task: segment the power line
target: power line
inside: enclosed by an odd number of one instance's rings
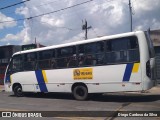
[[[89,0],[81,3],[80,3],[67,7],[57,10],[46,13],[41,14],[33,16],[26,18],[22,18],[14,20],[6,21],[0,21],[0,23],[4,23],[17,21],[28,20],[39,17],[46,15],[51,14],[62,11],[72,8],[78,6],[88,3],[94,0]]]
[[[90,28],[92,29],[96,36],[97,38],[98,36],[97,32],[92,28],[94,27]]]
[[[0,8],[0,10],[4,10],[4,9],[18,5],[29,1],[31,0],[26,0],[24,1],[10,5]]]
[[[64,8],[50,12],[38,15],[28,18],[29,19],[30,19],[42,16],[49,14],[50,14],[62,11],[75,7],[80,5],[85,4],[94,0],[90,0],[88,1],[87,1],[77,4]]]
[[[47,2],[43,4],[39,4],[35,5],[32,7],[26,7],[29,9],[33,9],[33,7],[40,7],[46,5],[50,5],[56,2],[57,1],[59,0],[54,0],[56,1],[48,2]],[[11,11],[13,12],[5,12],[5,14],[15,14],[15,12]]]
[[[53,0],[55,1],[51,0],[53,1],[41,4],[35,5],[34,7],[40,7],[46,5],[48,5],[49,3],[49,5],[56,2],[57,1],[59,0]],[[32,8],[33,7],[28,7],[28,8]]]

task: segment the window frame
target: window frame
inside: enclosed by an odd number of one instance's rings
[[[29,52],[31,53],[26,53],[22,54],[23,64],[23,71],[33,71],[37,70],[37,64],[38,56],[37,52]],[[35,54],[35,56],[34,60],[29,61],[27,60],[28,61],[24,60],[29,58],[26,57],[25,59],[25,55],[27,55],[28,54]],[[29,70],[25,69],[25,65],[24,67],[25,63],[34,63],[34,68],[32,69],[27,69]]]
[[[56,49],[47,49],[49,50],[38,51],[37,54],[38,58],[37,59],[37,63],[36,61],[37,66],[36,66],[38,70],[39,70],[46,69],[44,70],[56,69],[56,65],[54,68],[52,65],[52,60],[54,59],[55,61],[56,57]],[[40,56],[40,53],[43,54],[43,52],[50,52],[50,57],[45,59],[46,58],[40,58],[41,54]],[[48,62],[47,65],[48,63],[48,68],[47,66],[43,67],[45,66],[42,67],[40,64],[40,63],[43,64],[41,63],[45,64],[42,62]]]
[[[79,63],[77,67],[90,67],[94,66],[92,67],[97,66],[101,66],[105,65],[105,41],[103,40],[101,41],[97,41],[84,44],[81,44],[77,45],[77,55],[78,61],[77,62]],[[94,64],[95,60],[93,59],[92,63],[93,61],[92,65],[89,65],[83,63],[87,62],[85,61],[87,56],[91,56],[90,55],[94,58],[94,56],[97,60],[97,57],[95,57],[99,55],[102,54],[104,58],[103,61],[103,63],[101,64]],[[90,44],[91,45],[100,43],[103,44],[103,50],[100,52],[99,50],[97,53],[93,52],[86,52],[85,47],[86,46],[88,46]],[[83,64],[81,66],[80,64],[81,60],[80,60],[83,56],[84,58],[83,59],[85,60],[82,60]],[[80,50],[80,49],[83,45],[83,50]],[[96,46],[96,51],[97,49],[97,45]],[[83,55],[80,55],[81,54]]]
[[[73,68],[77,68],[77,45],[71,45],[73,46],[69,46],[58,48],[56,50],[56,55],[57,65],[57,69],[62,69]],[[61,50],[64,49],[66,48],[69,49],[67,48],[72,48],[72,53],[70,54],[62,55]],[[70,61],[70,58],[71,60],[74,56],[76,60],[75,62],[75,66],[71,66],[69,65]],[[61,62],[59,61],[65,59],[67,60],[63,62],[63,66],[61,63],[61,66],[59,62]],[[60,56],[59,54],[60,52]]]
[[[111,65],[124,64],[135,63],[139,63],[140,61],[140,51],[138,37],[134,35],[134,36],[130,36],[117,38],[113,39],[105,40],[105,45],[106,49],[105,54],[105,64],[107,65]],[[129,61],[119,62],[107,63],[107,57],[106,59],[107,54],[106,56],[107,53],[118,52],[126,52],[124,51],[128,52],[133,50],[138,50],[138,60],[134,61]],[[115,40],[122,41],[117,39],[122,39],[126,38],[124,39],[128,38],[130,41],[131,43],[131,40],[133,40],[133,37],[137,43],[137,47],[134,49],[121,50],[117,51],[119,50],[114,51],[110,50],[111,51],[107,51],[107,42],[114,41]],[[132,39],[130,38],[132,37]]]
[[[23,59],[21,54],[13,56],[9,64],[7,74],[11,74],[23,71]],[[21,65],[21,69],[19,70],[13,71],[13,61],[15,57],[18,57],[16,56],[20,56],[21,62],[19,64]]]

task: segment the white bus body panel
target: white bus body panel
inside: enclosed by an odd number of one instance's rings
[[[74,83],[79,82],[84,83],[87,85],[89,94],[90,93],[109,92],[128,91],[138,91],[142,90],[141,83],[141,68],[139,65],[138,71],[137,73],[133,73],[131,70],[131,75],[129,79],[129,81],[123,81],[123,79],[126,69],[127,64],[124,64],[120,65],[107,65],[105,66],[89,67],[93,69],[93,79],[85,80],[87,79],[79,80],[74,80],[73,76],[73,72],[74,68],[67,69],[49,70],[45,70],[46,75],[47,79],[48,82],[44,84],[46,84],[48,92],[71,92],[71,88]],[[35,72],[20,72],[12,75],[12,83],[19,83],[19,80],[21,84],[24,92],[41,92],[38,81],[36,77]],[[82,69],[82,68],[75,68],[78,69]],[[88,68],[84,68],[83,69],[87,69]]]

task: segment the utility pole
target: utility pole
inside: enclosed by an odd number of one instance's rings
[[[130,29],[132,33],[132,11],[131,0],[129,0],[129,5],[130,17]]]
[[[89,38],[87,36],[88,30],[89,29],[93,28],[90,26],[89,25],[89,28],[86,20],[85,19],[85,24],[82,25],[82,30],[85,30],[85,40]],[[82,22],[83,24],[83,21]]]
[[[35,36],[35,44],[37,44],[37,41]]]

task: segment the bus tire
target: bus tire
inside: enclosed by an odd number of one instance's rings
[[[79,101],[86,100],[88,96],[88,91],[86,87],[82,85],[77,85],[79,86],[75,86],[73,89],[73,95],[76,100],[81,100]]]
[[[18,86],[15,86],[13,92],[14,90],[14,95],[18,97],[22,97],[23,95],[22,87],[20,85],[16,85]]]

